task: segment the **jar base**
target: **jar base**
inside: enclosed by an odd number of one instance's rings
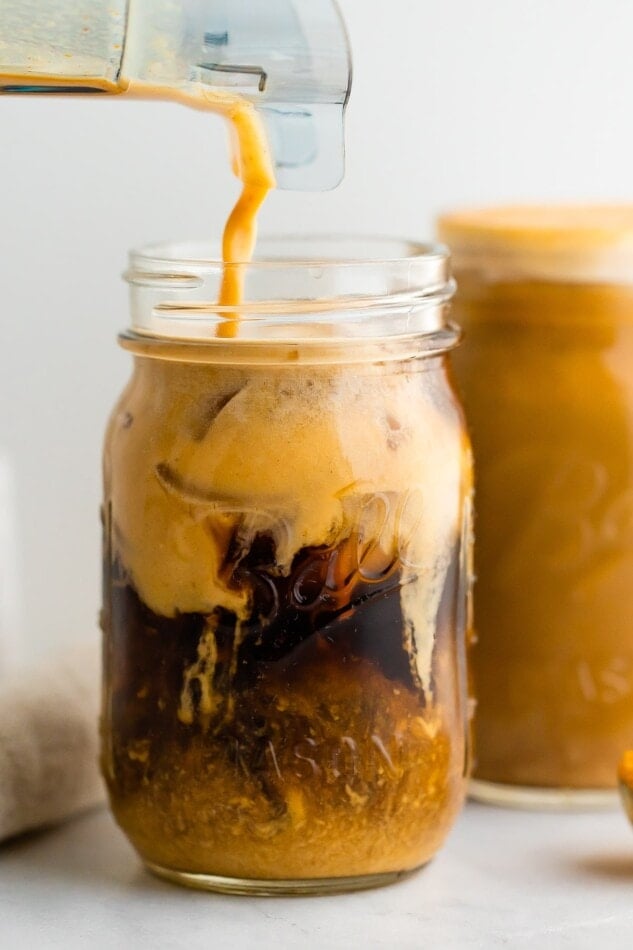
[[[553,788],[504,784],[474,779],[469,782],[468,798],[482,803],[504,807],[528,810],[559,811],[615,810],[620,806],[617,789],[589,789]]]
[[[420,868],[407,871],[345,877],[287,880],[263,880],[227,877],[216,875],[186,872],[163,867],[146,861],[145,866],[149,872],[171,883],[194,889],[231,895],[270,896],[295,896],[324,895],[365,890],[390,885],[414,875]]]

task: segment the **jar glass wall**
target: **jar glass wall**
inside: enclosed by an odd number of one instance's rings
[[[442,249],[377,245],[373,261],[355,258],[353,245],[263,244],[268,258],[245,268],[245,303],[238,314],[220,312],[215,303],[221,270],[204,249],[169,247],[131,257],[133,329],[120,339],[134,355],[135,371],[110,420],[105,452],[103,768],[115,817],[149,868],[175,881],[214,889],[265,893],[346,889],[387,882],[426,863],[441,845],[463,801],[468,762],[465,642],[468,624],[471,464],[462,415],[447,374],[446,355],[458,338],[446,314],[452,290]],[[238,319],[236,338],[217,338],[217,327]]]
[[[446,216],[440,231],[452,244],[459,289],[456,311],[468,338],[456,361],[456,374],[472,427],[477,469],[478,524],[476,617],[478,642],[473,661],[477,707],[474,796],[502,803],[560,806],[614,803],[618,762],[633,734],[633,604],[629,594],[633,578],[633,285],[631,278],[633,209],[616,208],[510,208]]]

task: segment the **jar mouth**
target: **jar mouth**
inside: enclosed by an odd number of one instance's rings
[[[194,269],[221,268],[225,266],[247,266],[256,270],[282,267],[299,269],[314,266],[350,267],[413,263],[425,264],[430,279],[441,273],[448,277],[449,250],[445,245],[435,242],[422,243],[404,239],[347,235],[318,235],[304,236],[280,235],[260,238],[252,261],[223,262],[220,248],[217,243],[200,241],[165,242],[130,251],[131,270],[146,264],[153,269],[162,265],[166,270],[173,266],[188,266]]]
[[[438,221],[439,236],[450,244],[456,269],[460,275],[472,273],[490,283],[515,282],[524,280],[575,285],[602,284],[630,285],[633,259],[633,204],[535,204],[531,205],[505,205],[461,210],[441,215]]]
[[[254,261],[223,264],[218,248],[209,242],[163,243],[132,252],[125,277],[130,285],[133,335],[203,342],[215,339],[223,322],[240,322],[236,341],[274,340],[301,341],[356,337],[371,338],[421,334],[431,334],[447,327],[447,306],[454,293],[448,249],[438,244],[425,244],[403,240],[347,236],[275,237],[260,240]],[[238,270],[245,291],[240,306],[219,306],[218,301],[222,279],[227,270]]]

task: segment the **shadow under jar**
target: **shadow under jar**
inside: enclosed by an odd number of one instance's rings
[[[454,363],[472,431],[477,469],[477,648],[472,652],[476,696],[474,797],[502,804],[555,807],[615,805],[618,761],[633,739],[633,315],[633,207],[504,207],[447,215],[440,224],[441,236],[451,243],[459,289],[455,308],[468,340]]]
[[[459,336],[446,317],[452,291],[446,253],[440,248],[377,241],[261,242],[266,259],[241,268],[246,293],[238,315],[215,305],[223,270],[204,247],[170,245],[131,257],[132,329],[119,339],[134,356],[134,372],[109,422],[105,448],[102,765],[116,819],[148,867],[164,877],[192,886],[239,893],[321,892],[381,885],[425,864],[441,846],[463,802],[468,766],[468,712],[465,642],[469,622],[471,459],[463,418],[447,374],[447,355]],[[220,337],[222,327],[238,318],[236,338]]]

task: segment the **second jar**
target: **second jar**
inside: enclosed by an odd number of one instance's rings
[[[472,658],[477,696],[475,794],[491,801],[540,805],[597,804],[614,801],[618,761],[633,739],[633,325],[633,209],[617,207],[518,207],[459,213],[444,217],[440,233],[452,245],[459,290],[456,310],[467,334],[455,364],[473,434],[477,471],[477,647]]]
[[[223,890],[264,892],[342,889],[385,882],[428,861],[442,843],[463,800],[468,763],[465,639],[468,620],[471,471],[469,445],[445,363],[458,334],[446,319],[452,289],[442,250],[391,245],[382,259],[359,260],[353,243],[320,247],[269,245],[270,258],[244,269],[245,302],[238,313],[219,313],[215,302],[223,270],[199,249],[170,247],[132,257],[133,328],[121,341],[134,354],[135,370],[110,422],[105,453],[104,648],[103,767],[115,816],[149,868],[175,881]],[[236,339],[217,338],[223,320],[237,321]]]

